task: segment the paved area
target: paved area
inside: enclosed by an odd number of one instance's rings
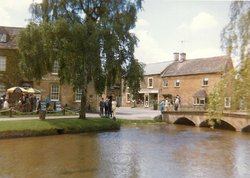
[[[137,108],[123,107],[119,107],[118,109],[117,107],[116,117],[119,119],[139,120],[153,120],[153,119],[161,114],[159,110],[154,110],[147,108]],[[11,118],[7,116],[6,117],[2,117],[1,116],[0,121],[20,120],[37,120],[39,119],[38,114],[37,116],[31,117],[24,117],[26,116],[20,117],[11,117]],[[69,118],[77,118],[80,116],[76,115],[71,115],[73,116],[46,116],[46,119],[52,119]],[[100,117],[98,113],[86,113],[86,117],[90,117],[88,118],[95,117]]]

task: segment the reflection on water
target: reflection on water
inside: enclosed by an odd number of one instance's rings
[[[213,130],[200,128],[175,125],[150,125],[152,126],[126,127],[122,128],[119,132],[107,132],[95,134],[64,135],[56,136],[13,139],[0,140],[0,177],[9,178],[29,178],[38,177],[53,178],[57,177],[74,178],[139,178],[163,178],[167,177],[174,178],[201,178],[211,177],[226,178],[246,178],[250,177],[250,135],[227,131]]]

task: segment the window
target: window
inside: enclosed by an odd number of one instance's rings
[[[5,95],[6,89],[4,84],[0,84],[0,95],[1,97],[4,93]]]
[[[80,88],[76,89],[75,94],[75,101],[77,102],[81,102],[82,90],[83,89],[78,89]]]
[[[148,78],[148,88],[153,88],[153,78]]]
[[[51,87],[51,101],[59,101],[59,85],[55,84],[52,84]]]
[[[0,42],[5,43],[7,42],[7,35],[3,33],[0,33]]]
[[[0,71],[6,71],[6,57],[2,56],[0,56]]]
[[[203,86],[208,86],[208,78],[203,78],[202,85]]]
[[[52,67],[52,74],[57,75],[58,73],[59,68],[59,64],[58,61],[54,61],[54,63]]]
[[[205,105],[205,98],[201,98],[197,97],[198,98],[194,98],[194,105]]]
[[[180,87],[180,80],[176,80],[175,83],[175,87]]]
[[[168,80],[163,80],[163,87],[168,87]]]
[[[230,108],[231,106],[231,97],[225,97],[224,100],[224,107],[226,108]]]

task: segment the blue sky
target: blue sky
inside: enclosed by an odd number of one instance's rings
[[[144,0],[143,7],[143,11],[139,12],[138,17],[137,25],[133,32],[135,32],[139,40],[138,46],[136,49],[135,56],[142,62],[149,63],[173,60],[173,52],[186,52],[188,59],[217,56],[220,55],[224,55],[220,47],[220,34],[223,28],[229,21],[229,11],[230,1],[194,1],[154,0]],[[28,24],[27,20],[31,16],[28,10],[30,4],[33,0],[0,0],[0,26],[9,26],[24,27]],[[39,2],[40,0],[34,0]]]

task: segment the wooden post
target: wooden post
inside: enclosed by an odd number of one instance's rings
[[[12,117],[12,108],[10,108],[9,113],[9,117]]]

